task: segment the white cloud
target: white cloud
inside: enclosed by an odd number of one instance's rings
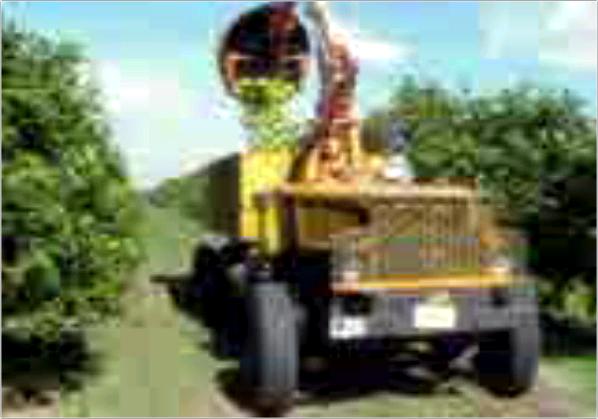
[[[583,70],[596,70],[597,64],[597,39],[598,35],[597,22],[597,3],[593,1],[588,2],[574,1],[561,1],[548,5],[545,9],[542,27],[541,43],[539,55],[540,60],[552,64]]]
[[[537,54],[538,48],[539,24],[539,8],[538,3],[515,1],[505,2],[481,2],[480,7],[480,30],[482,53],[484,57],[491,59],[523,57],[529,57]]]
[[[180,175],[194,170],[215,156],[235,150],[238,146],[240,134],[236,125],[230,122],[231,107],[224,99],[216,94],[217,89],[196,86],[191,89],[176,70],[154,63],[136,63],[112,61],[100,61],[92,64],[109,115],[115,141],[123,153],[133,180],[138,186],[147,187],[153,186],[166,178]],[[223,124],[223,118],[229,121]]]
[[[98,77],[109,112],[118,115],[126,113],[144,113],[152,115],[160,114],[165,115],[176,115],[187,112],[190,98],[183,86],[182,81],[176,76],[165,72],[158,76],[159,72],[155,70],[142,70],[138,66],[128,67],[115,62],[99,62],[97,66]]]
[[[398,45],[394,45],[381,40],[362,38],[358,38],[353,40],[357,58],[364,61],[373,61],[390,62],[388,61],[401,62],[403,61],[412,54],[412,50],[406,46]]]
[[[597,51],[597,2],[566,0],[539,3],[521,2],[494,2],[482,3],[480,20],[483,52],[485,57],[492,59],[520,57],[532,58],[536,56],[541,63],[582,71],[595,71]]]
[[[391,43],[383,39],[373,36],[354,26],[335,17],[332,23],[332,30],[337,34],[344,37],[352,53],[358,60],[366,62],[378,62],[382,63],[395,62],[402,62],[409,58],[414,52],[412,47],[406,44],[396,43]]]

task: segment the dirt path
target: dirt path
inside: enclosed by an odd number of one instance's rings
[[[559,391],[550,385],[546,380],[541,378],[538,386],[537,395],[536,393],[538,408],[538,415],[542,417],[568,417],[577,416],[572,408]]]

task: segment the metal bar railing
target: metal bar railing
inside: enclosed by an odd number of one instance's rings
[[[373,209],[372,225],[336,234],[331,237],[333,264],[338,271],[347,263],[354,267],[359,266],[362,277],[380,277],[405,274],[428,274],[479,270],[482,262],[482,252],[476,230],[468,221],[467,203],[460,200],[429,203],[425,202],[386,204]]]

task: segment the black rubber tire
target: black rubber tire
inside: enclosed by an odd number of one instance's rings
[[[262,414],[278,414],[292,407],[293,397],[298,384],[299,359],[298,330],[296,318],[293,305],[285,284],[269,282],[250,284],[247,303],[248,309],[248,333],[246,341],[246,348],[242,363],[242,373],[252,395],[256,406]]]
[[[537,321],[528,321],[520,324],[507,331],[485,333],[480,337],[479,346],[479,351],[476,361],[477,372],[480,383],[495,394],[500,396],[513,397],[523,394],[532,388],[536,379],[540,349],[539,336],[539,326]]]

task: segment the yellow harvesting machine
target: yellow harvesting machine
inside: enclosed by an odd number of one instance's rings
[[[306,18],[300,15],[294,2],[266,3],[240,16],[225,33],[219,53],[220,68],[226,88],[234,97],[238,81],[245,78],[281,78],[300,86],[313,51],[318,51],[321,86],[313,133],[298,146],[264,151],[256,147],[214,163],[207,169],[208,195],[212,203],[211,226],[225,237],[206,239],[198,254],[199,284],[202,297],[201,304],[217,333],[241,345],[241,373],[255,397],[256,404],[264,409],[288,408],[299,385],[299,372],[306,357],[336,357],[341,353],[367,352],[374,349],[392,353],[402,341],[426,340],[446,365],[474,344],[479,352],[473,365],[482,383],[498,393],[516,396],[530,388],[536,374],[539,338],[534,290],[515,254],[521,243],[496,225],[474,182],[425,181],[386,175],[390,160],[386,154],[369,154],[362,150],[354,95],[357,67],[346,38],[337,33],[325,1],[306,2]]]

